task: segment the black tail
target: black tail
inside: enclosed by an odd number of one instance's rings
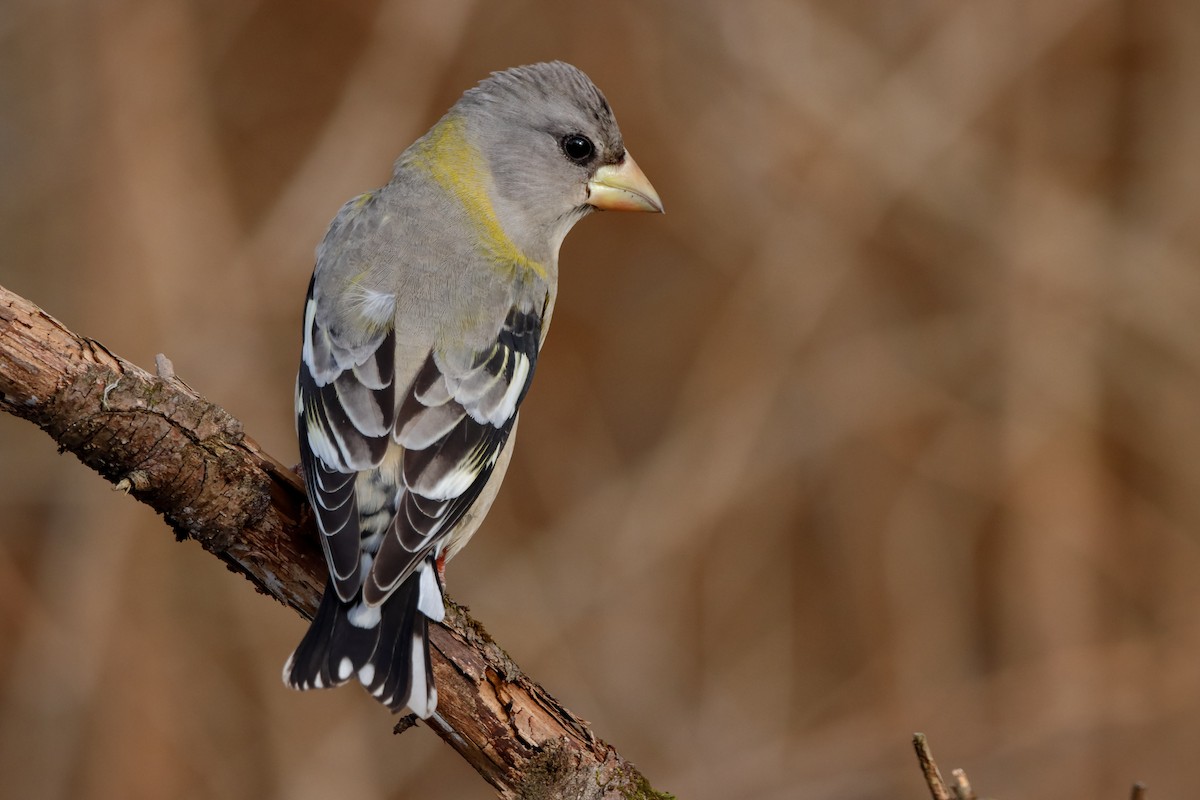
[[[306,635],[284,666],[283,679],[288,686],[302,690],[337,686],[356,678],[381,702],[397,712],[407,708],[422,718],[428,718],[436,707],[437,700],[428,645],[428,617],[419,608],[422,573],[434,566],[431,558],[404,581],[382,605],[375,609],[367,609],[360,601],[346,602],[340,600],[332,586],[327,585],[319,608]]]

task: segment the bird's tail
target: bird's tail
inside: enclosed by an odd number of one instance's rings
[[[360,599],[348,602],[340,600],[332,584],[327,585],[319,608],[306,635],[283,667],[283,681],[290,687],[301,690],[338,686],[356,678],[378,700],[396,712],[407,708],[423,719],[433,715],[437,702],[428,644],[428,620],[440,621],[444,615],[444,607],[433,560],[430,556],[378,607],[366,607]]]

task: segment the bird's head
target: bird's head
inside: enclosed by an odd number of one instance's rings
[[[532,257],[556,256],[560,243],[573,224],[594,209],[660,212],[664,209],[657,193],[628,152],[607,99],[582,71],[562,61],[519,67],[496,73],[465,93],[447,117],[461,121],[468,141],[481,158],[490,184],[489,192],[498,220],[514,243]]]

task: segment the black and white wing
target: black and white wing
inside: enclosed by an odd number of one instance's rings
[[[533,377],[541,336],[543,306],[537,309],[512,307],[492,346],[479,350],[435,350],[430,353],[401,404],[391,435],[404,448],[401,471],[404,489],[397,512],[382,541],[364,585],[364,600],[372,606],[385,600],[429,554],[439,555],[465,514],[483,491],[513,428],[519,408]],[[438,619],[440,609],[429,608],[426,615]]]
[[[363,581],[360,547],[361,531],[356,479],[359,472],[379,466],[391,445],[395,416],[394,360],[396,347],[395,332],[391,324],[372,325],[350,337],[319,317],[314,278],[310,285],[305,311],[303,355],[297,382],[296,401],[297,423],[304,475],[334,587],[342,601],[351,601],[358,593]]]

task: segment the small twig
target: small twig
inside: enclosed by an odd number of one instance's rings
[[[930,790],[933,800],[954,800],[931,754],[925,735],[919,732],[914,734],[913,743],[926,783]]]
[[[403,733],[417,725],[418,717],[414,714],[408,714],[401,717],[395,725],[393,729],[393,734],[398,735]]]
[[[956,800],[977,800],[977,797],[972,788],[964,770],[960,768],[952,769],[952,776],[954,783],[953,787]]]
[[[1131,793],[1131,800],[1147,800],[1148,793],[1147,792],[1147,788],[1145,784],[1141,782],[1134,782]]]

